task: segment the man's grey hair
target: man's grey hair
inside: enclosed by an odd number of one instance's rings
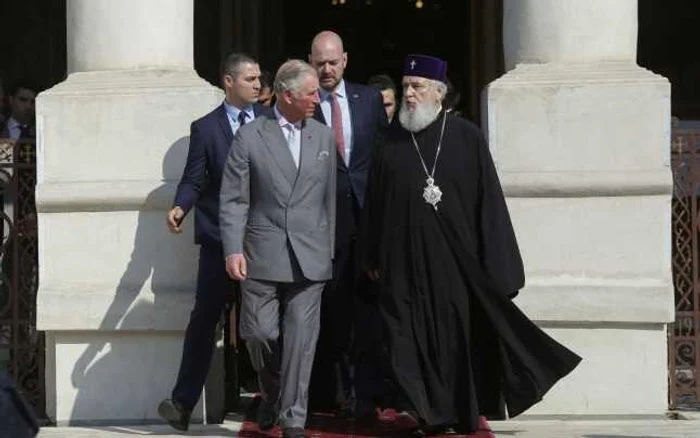
[[[309,75],[316,76],[317,74],[316,70],[309,64],[299,59],[291,59],[282,64],[277,71],[274,82],[274,93],[279,96],[285,91],[290,91],[294,96],[298,96],[301,91],[303,84],[303,80]]]
[[[232,53],[227,56],[222,64],[222,75],[229,74],[235,80],[241,72],[242,68],[245,64],[251,64],[255,65],[259,63],[255,59],[248,55],[241,53]]]
[[[436,80],[430,79],[428,80],[430,85],[430,86],[434,88],[438,94],[439,100],[442,101],[445,97],[447,93],[448,88],[446,83]]]

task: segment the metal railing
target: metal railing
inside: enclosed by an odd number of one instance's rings
[[[700,142],[700,129],[690,129],[674,128],[672,132],[671,151],[671,162],[674,184],[672,206],[672,252],[673,278],[676,315],[674,324],[669,327],[669,404],[671,409],[686,408],[693,409],[700,408],[700,230]]]
[[[0,138],[0,198],[2,202],[0,213],[0,235],[2,239],[0,247],[0,367],[9,374],[24,398],[33,407],[40,418],[45,418],[44,335],[36,330],[36,297],[38,285],[38,268],[37,227],[34,190],[36,181],[36,152],[35,141],[29,139],[16,141]]]

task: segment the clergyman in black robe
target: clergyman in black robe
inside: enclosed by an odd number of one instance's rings
[[[377,151],[369,179],[359,262],[379,284],[378,298],[388,353],[388,366],[400,394],[398,426],[420,430],[456,427],[467,434],[486,426],[486,418],[514,417],[537,403],[554,384],[573,370],[581,359],[547,335],[528,319],[511,300],[524,285],[523,264],[496,171],[483,134],[469,121],[442,111],[440,104],[445,88],[446,64],[441,59],[411,54],[405,62],[403,82],[404,95],[398,123],[394,123],[382,148]]]

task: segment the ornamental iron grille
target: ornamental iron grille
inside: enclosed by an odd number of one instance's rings
[[[671,409],[681,408],[694,409],[700,408],[700,232],[700,130],[675,128],[672,132],[671,151],[671,162],[673,174],[672,227],[673,246],[672,251],[673,278],[675,301],[675,323],[669,327],[669,403]]]
[[[0,215],[0,234],[2,238],[0,248],[0,369],[8,374],[25,400],[33,407],[40,418],[46,418],[45,405],[44,364],[44,333],[36,331],[36,299],[38,284],[38,267],[37,228],[35,200],[36,166],[36,148],[34,139],[13,140],[0,138],[0,197],[3,206]]]

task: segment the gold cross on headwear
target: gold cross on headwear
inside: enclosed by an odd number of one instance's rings
[[[416,62],[417,61],[413,60],[410,62],[411,70],[413,70],[416,64]]]

